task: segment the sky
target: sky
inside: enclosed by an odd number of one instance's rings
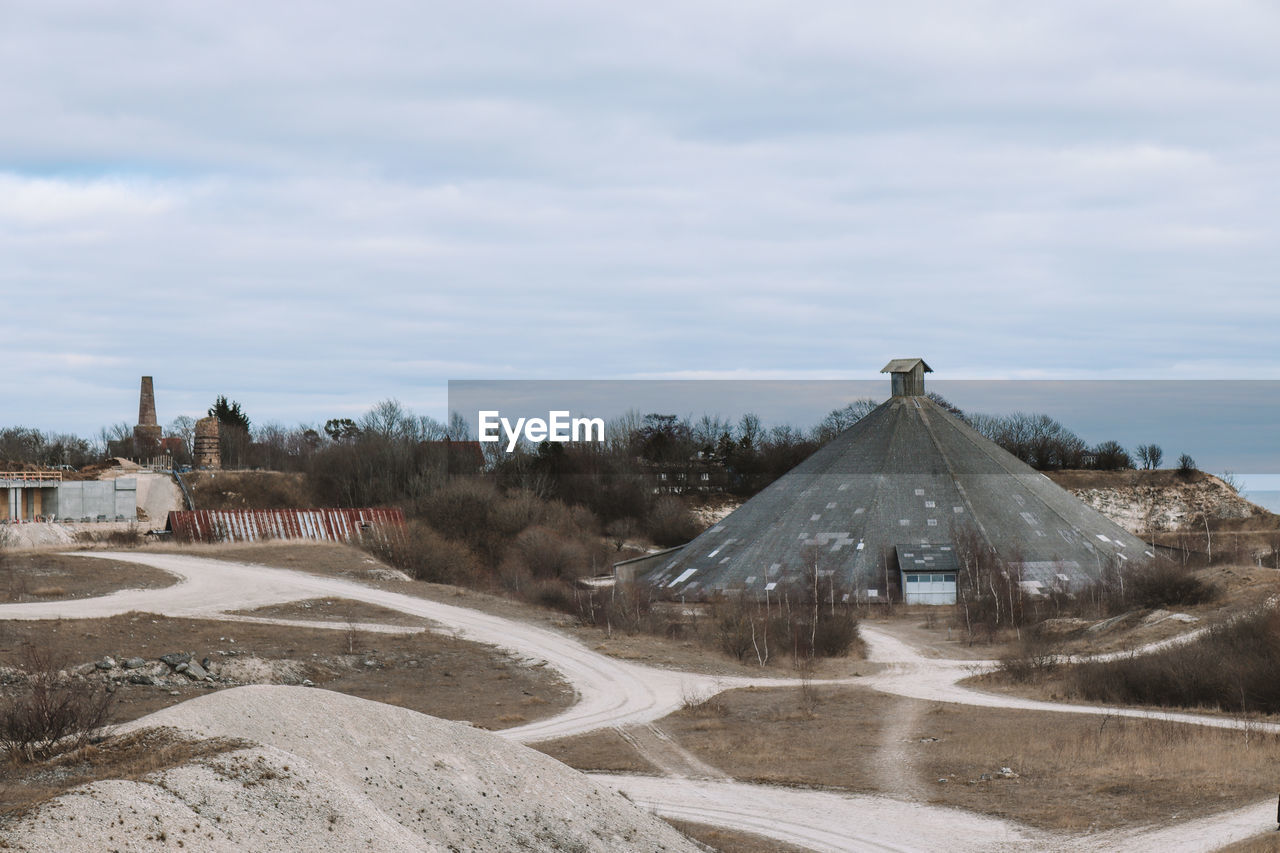
[[[939,379],[1280,379],[1280,287],[1280,6],[1258,2],[859,2],[433,3],[429,2],[103,3],[10,1],[0,26],[0,424],[91,434],[104,425],[135,422],[139,376],[154,375],[159,419],[202,414],[220,393],[240,402],[255,423],[321,423],[393,397],[418,413],[445,416],[448,379],[872,379],[890,357],[925,356]]]

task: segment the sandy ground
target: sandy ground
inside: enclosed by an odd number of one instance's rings
[[[730,687],[792,685],[789,679],[766,678],[714,677],[651,668],[601,655],[576,640],[550,630],[456,606],[373,588],[343,579],[177,554],[108,552],[85,554],[153,566],[177,574],[182,580],[169,588],[150,590],[124,590],[101,598],[59,602],[34,602],[0,606],[0,619],[97,618],[133,611],[162,613],[166,615],[232,618],[227,612],[325,596],[348,598],[426,618],[462,638],[493,645],[538,664],[550,665],[577,689],[579,701],[565,713],[502,732],[504,736],[527,742],[551,739],[590,731],[602,727],[654,721],[678,709],[689,695],[708,695]]]
[[[74,544],[73,532],[67,527],[61,524],[45,522],[31,522],[27,523],[0,525],[0,546],[16,549],[25,549],[55,547],[59,547]]]
[[[731,782],[601,774],[590,774],[596,779],[627,793],[632,800],[662,816],[712,825],[731,825],[750,832],[825,853],[856,851],[983,851],[1007,849],[1051,849],[1055,841],[1050,836],[1006,822],[961,811],[878,797]]]
[[[171,475],[151,472],[139,472],[133,475],[137,478],[137,501],[139,524],[150,528],[164,528],[169,512],[182,510],[186,508],[181,490]]]
[[[172,849],[171,845],[197,851],[284,851],[307,850],[435,851],[480,850],[666,851],[692,853],[697,846],[614,790],[534,751],[472,728],[400,708],[314,688],[254,686],[223,691],[183,703],[134,722],[130,727],[166,726],[203,737],[235,737],[261,745],[201,759],[136,781],[108,780],[77,788],[5,828],[5,846],[17,850],[99,851]]]
[[[183,581],[165,589],[119,592],[99,599],[0,606],[0,618],[94,617],[140,609],[175,615],[205,615],[321,596],[339,596],[421,616],[467,639],[488,643],[557,669],[577,690],[581,701],[562,715],[502,732],[502,736],[529,742],[577,734],[604,727],[648,723],[678,708],[688,696],[705,696],[734,686],[795,684],[787,679],[716,678],[655,669],[605,657],[554,631],[454,606],[371,588],[346,580],[180,555],[112,553],[107,557],[152,565],[179,575]],[[629,785],[660,812],[687,820],[733,826],[817,850],[908,850],[963,849],[970,830],[986,849],[1015,845],[1026,849],[1166,850],[1208,850],[1274,828],[1274,801],[1219,816],[1151,830],[1084,837],[1046,836],[1015,824],[951,809],[879,797],[856,797],[701,779],[643,781],[645,777],[599,777],[610,784]],[[1196,714],[1045,702],[969,689],[956,682],[991,665],[987,662],[929,658],[883,629],[864,627],[871,659],[884,665],[882,671],[856,683],[899,696],[988,707],[1141,717],[1223,727],[1280,730],[1280,726]],[[703,804],[682,784],[707,792]],[[244,730],[229,722],[225,733],[244,737]],[[768,802],[788,804],[770,810]],[[670,797],[662,791],[685,791]]]

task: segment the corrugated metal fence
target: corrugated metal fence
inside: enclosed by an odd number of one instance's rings
[[[304,539],[347,542],[360,542],[371,536],[383,536],[403,528],[405,523],[402,511],[398,509],[366,508],[362,509],[201,510],[169,512],[166,528],[177,540],[193,542],[249,542],[276,539]]]

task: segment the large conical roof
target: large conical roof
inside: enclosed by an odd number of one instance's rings
[[[763,593],[769,584],[800,580],[806,561],[820,560],[822,572],[832,572],[837,586],[855,590],[884,589],[887,563],[909,546],[934,544],[943,557],[961,539],[989,549],[1005,562],[1021,564],[1024,579],[1047,586],[1076,585],[1096,577],[1106,564],[1150,556],[1142,542],[924,396],[894,396],[657,567],[648,578],[670,594],[692,597],[729,590]]]

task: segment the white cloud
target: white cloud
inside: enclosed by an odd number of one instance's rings
[[[97,223],[108,226],[123,219],[148,218],[166,214],[174,208],[176,200],[170,192],[145,182],[134,182],[111,178],[82,180],[74,180],[34,177],[10,173],[0,173],[0,223],[27,226]]]
[[[2,306],[0,357],[25,369],[0,376],[8,420],[84,429],[129,415],[138,374],[155,373],[158,392],[200,406],[220,392],[252,401],[256,418],[320,420],[385,397],[437,402],[449,376],[872,376],[891,355],[921,353],[943,374],[1085,376],[1117,369],[1187,376],[1274,348],[1277,186],[1278,15],[1269,4],[973,4],[725,3],[431,5],[388,0],[374,3],[173,5],[15,4],[0,35],[0,246]],[[67,381],[96,389],[67,410],[47,391]],[[86,359],[32,359],[32,345]]]

